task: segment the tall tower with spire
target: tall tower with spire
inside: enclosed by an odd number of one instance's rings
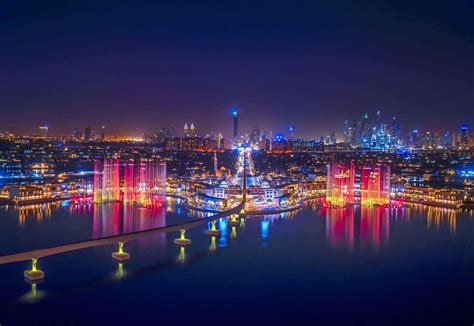
[[[232,112],[233,122],[233,138],[234,142],[237,142],[238,140],[238,112],[236,108],[233,108]]]
[[[183,131],[183,135],[184,137],[188,137],[189,133],[189,130],[188,125],[186,122],[184,125]]]
[[[214,175],[217,176],[218,172],[218,164],[216,152],[214,152],[214,156],[213,160],[214,166]]]

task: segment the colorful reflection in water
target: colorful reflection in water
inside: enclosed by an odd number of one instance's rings
[[[326,236],[330,245],[335,248],[345,248],[351,250],[356,246],[363,248],[371,248],[377,250],[389,243],[391,227],[397,224],[409,224],[420,223],[426,226],[427,229],[431,229],[442,232],[446,231],[455,236],[457,219],[462,212],[458,210],[444,208],[430,207],[419,205],[409,205],[405,207],[395,208],[358,206],[347,208],[320,208],[326,219]]]
[[[97,238],[120,234],[133,232],[160,227],[166,226],[165,210],[161,208],[145,208],[134,205],[130,205],[121,203],[109,203],[107,204],[98,204],[93,206],[93,237]]]
[[[228,223],[228,219],[226,218],[222,218],[218,220],[218,228],[221,232],[221,235],[219,241],[219,246],[220,248],[224,248],[227,247],[227,241]]]
[[[354,208],[323,208],[322,211],[326,213],[326,236],[331,246],[336,247],[344,247],[352,249],[354,245]]]
[[[318,219],[323,218],[324,231],[327,242],[332,248],[345,249],[351,251],[357,248],[367,248],[378,251],[385,246],[389,245],[393,229],[397,225],[415,224],[429,230],[437,232],[445,232],[451,236],[456,236],[459,216],[473,216],[474,212],[465,212],[461,210],[432,207],[416,204],[408,204],[403,207],[395,208],[358,206],[342,208],[329,208],[321,207],[316,200],[305,203],[303,210],[308,211]],[[65,217],[89,221],[91,227],[89,235],[93,238],[97,238],[161,227],[167,225],[166,215],[182,217],[170,223],[177,223],[183,218],[204,218],[214,214],[190,210],[181,207],[181,199],[167,198],[165,208],[143,208],[138,205],[126,204],[120,202],[99,204],[75,205],[71,202],[67,201],[17,207],[13,206],[6,206],[0,207],[0,214],[17,215],[17,224],[20,229],[31,228],[22,232],[30,232],[34,229],[43,230],[42,224],[57,223]],[[247,216],[248,219],[257,220],[261,246],[265,247],[269,245],[270,229],[277,220],[285,220],[298,219],[298,211],[273,215]],[[228,241],[237,238],[237,228],[244,229],[246,224],[246,218],[240,218],[240,225],[229,228],[227,217],[217,220],[217,226],[221,233],[210,248],[224,248],[228,246]],[[165,239],[165,235],[156,236]],[[66,223],[60,227],[67,227]]]

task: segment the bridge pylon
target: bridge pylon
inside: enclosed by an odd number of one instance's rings
[[[190,245],[192,241],[191,240],[186,238],[185,235],[186,230],[185,229],[181,229],[180,232],[180,238],[178,238],[174,239],[174,243],[178,245],[185,246]]]
[[[230,216],[229,221],[229,225],[234,226],[239,226],[240,222],[239,223],[238,216],[235,214],[234,214]]]
[[[123,251],[123,248],[124,242],[118,242],[119,248],[118,247],[118,252],[113,252],[112,255],[113,259],[117,260],[118,261],[125,261],[129,259],[130,259],[130,254],[127,253]]]
[[[26,270],[24,271],[24,275],[25,279],[31,282],[36,282],[44,279],[44,272],[38,269],[37,266],[37,258],[32,258],[32,266],[30,270]]]
[[[219,236],[221,235],[221,231],[220,230],[216,228],[216,220],[212,220],[214,221],[211,221],[211,228],[206,230],[206,234],[213,236]]]

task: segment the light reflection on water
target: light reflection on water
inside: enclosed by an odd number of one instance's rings
[[[463,214],[473,216],[473,212],[464,212],[460,210],[425,206],[416,204],[410,204],[404,207],[398,208],[366,207],[357,206],[349,208],[321,208],[316,201],[305,203],[305,208],[325,219],[325,233],[328,244],[334,248],[344,248],[352,251],[355,246],[372,248],[378,250],[389,243],[391,227],[397,224],[402,224],[422,222],[426,228],[438,231],[448,230],[451,235],[455,237],[458,217]],[[7,213],[18,214],[18,227],[24,227],[28,223],[42,224],[53,216],[62,213],[66,210],[71,217],[79,217],[92,216],[92,227],[91,238],[97,238],[166,226],[167,222],[166,214],[184,215],[190,218],[204,218],[214,214],[198,211],[182,210],[180,199],[168,198],[166,208],[149,209],[120,203],[113,203],[94,205],[74,205],[68,201],[16,207],[12,206],[3,206],[0,210],[0,215]],[[277,219],[290,220],[298,216],[298,210],[279,214],[257,216],[251,217],[261,219],[260,224],[261,243],[262,247],[267,247],[270,227]],[[229,234],[227,218],[218,220],[218,227],[221,233],[218,243],[221,248],[226,248]],[[230,234],[232,238],[236,237],[235,229]],[[245,227],[245,220],[241,220],[241,227]]]

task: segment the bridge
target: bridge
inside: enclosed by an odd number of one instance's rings
[[[0,256],[0,264],[5,264],[31,260],[32,264],[31,270],[26,270],[24,275],[27,280],[34,282],[44,279],[44,272],[37,268],[37,259],[71,251],[94,247],[114,244],[118,244],[118,252],[114,252],[111,256],[115,259],[121,261],[129,259],[130,255],[122,250],[125,243],[140,238],[154,235],[180,231],[180,238],[175,239],[173,243],[183,246],[191,244],[191,240],[185,238],[185,231],[212,222],[212,227],[207,234],[214,235],[221,232],[215,228],[215,223],[217,219],[244,212],[247,195],[247,181],[245,175],[245,167],[247,163],[247,157],[244,153],[244,176],[242,184],[242,201],[236,206],[230,209],[208,217],[177,224],[140,231],[78,242],[12,254]],[[231,221],[232,224],[237,221]]]

